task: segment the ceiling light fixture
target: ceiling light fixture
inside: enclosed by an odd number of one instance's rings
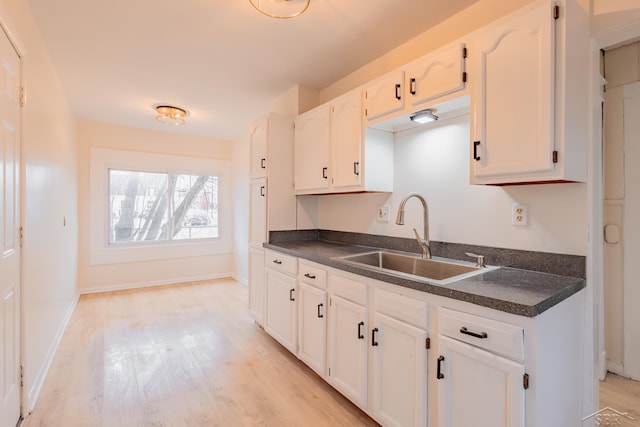
[[[173,125],[177,126],[185,124],[185,118],[189,113],[185,110],[178,107],[166,105],[158,105],[153,107],[157,113],[156,119],[161,123]]]
[[[310,0],[249,0],[252,6],[261,13],[272,18],[283,19],[293,18],[300,15],[306,11],[310,4]]]
[[[410,119],[416,123],[423,124],[435,121],[439,118],[435,113],[438,110],[432,109],[424,109],[426,110],[421,110],[417,112],[410,116]]]

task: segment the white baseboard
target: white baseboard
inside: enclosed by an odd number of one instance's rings
[[[234,273],[231,277],[242,284],[246,286],[248,286],[248,279],[245,277],[240,277],[235,274]]]
[[[23,408],[23,417],[33,411],[43,385],[57,351],[62,338],[78,302],[79,294],[76,295],[69,307],[59,327],[45,359],[37,375],[33,385],[26,396],[26,404]]]
[[[88,288],[80,290],[81,295],[106,292],[126,290],[150,287],[170,285],[187,282],[209,280],[227,278],[234,278],[232,273],[224,273],[219,274],[185,277],[153,281],[111,285],[107,286]]]
[[[604,381],[606,378],[607,370],[607,366],[606,351],[602,351],[600,354],[599,363],[599,377],[600,381]]]
[[[621,376],[625,376],[624,367],[624,365],[619,363],[614,363],[610,361],[609,361],[605,363],[606,368],[607,369],[605,370]]]

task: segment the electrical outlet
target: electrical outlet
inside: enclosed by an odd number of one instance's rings
[[[512,224],[516,226],[524,226],[528,225],[528,204],[512,204]]]
[[[388,223],[389,221],[390,211],[390,207],[389,205],[385,205],[383,206],[379,206],[377,210],[377,219],[379,222],[383,222]]]

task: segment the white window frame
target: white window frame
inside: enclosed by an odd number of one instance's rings
[[[126,151],[100,148],[90,148],[90,184],[89,188],[90,216],[90,261],[92,265],[155,260],[224,254],[232,252],[231,180],[230,161],[141,152]],[[139,245],[131,244],[126,245],[110,244],[108,239],[109,227],[109,169],[133,170],[147,172],[162,172],[178,174],[203,175],[219,177],[219,192],[218,196],[219,210],[218,216],[219,237],[215,238],[148,242]]]

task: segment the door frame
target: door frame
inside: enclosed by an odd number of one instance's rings
[[[19,351],[19,358],[21,369],[21,377],[23,376],[24,368],[25,341],[24,339],[25,331],[24,318],[25,320],[24,291],[24,252],[22,249],[22,229],[25,217],[25,195],[24,184],[26,176],[25,171],[24,151],[23,146],[25,123],[24,105],[20,106],[20,130],[18,142],[19,150],[19,165],[18,192],[19,196],[18,217],[20,233],[20,242],[19,246],[20,256],[20,279],[18,283],[20,299],[19,303],[20,311],[19,322],[20,320],[19,337],[20,346]],[[0,8],[0,31],[3,31],[19,57],[20,65],[20,71],[19,75],[22,92],[20,95],[23,100],[26,92],[26,75],[25,70],[26,66],[25,45],[19,35],[19,33],[11,23],[8,14],[4,8]],[[23,420],[27,416],[26,409],[27,396],[25,390],[23,378],[21,379],[20,402],[20,415]]]
[[[588,289],[585,322],[586,331],[584,348],[586,372],[592,369],[594,381],[592,393],[585,389],[583,397],[584,407],[597,409],[599,405],[599,380],[603,380],[606,375],[606,356],[604,334],[604,265],[603,261],[604,241],[603,235],[604,225],[603,211],[604,203],[603,183],[604,179],[603,168],[603,140],[602,104],[603,100],[602,89],[605,82],[601,74],[599,62],[602,50],[640,37],[640,21],[633,21],[604,30],[592,35],[592,81],[590,109],[592,120],[591,125],[589,175],[589,246],[587,264]],[[593,332],[590,336],[589,331]]]

